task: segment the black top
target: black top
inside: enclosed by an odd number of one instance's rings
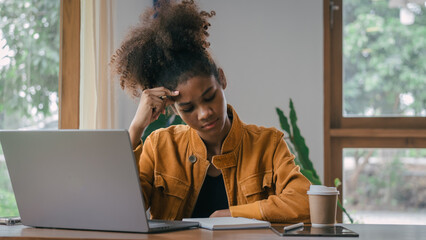
[[[204,182],[199,194],[198,199],[191,217],[194,218],[208,218],[211,214],[217,210],[225,209],[229,209],[228,202],[226,192],[222,175],[216,177],[212,177],[207,175]]]

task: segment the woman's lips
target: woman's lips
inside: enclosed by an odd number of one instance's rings
[[[203,125],[202,128],[207,130],[212,128],[215,127],[218,120],[217,118],[216,120],[209,122]]]

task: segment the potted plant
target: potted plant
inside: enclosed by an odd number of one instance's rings
[[[313,166],[312,162],[309,157],[309,148],[308,148],[297,124],[297,117],[296,113],[292,99],[290,99],[290,103],[289,105],[290,109],[289,120],[281,109],[277,107],[276,111],[278,115],[281,128],[285,131],[286,135],[284,138],[290,150],[295,156],[295,163],[300,166],[300,170],[303,175],[310,180],[312,184],[317,185],[322,185],[321,181]],[[339,199],[338,201],[338,205],[349,219],[351,223],[353,223],[353,219],[342,205]],[[337,187],[341,185],[341,181],[336,178],[335,181],[335,186]]]

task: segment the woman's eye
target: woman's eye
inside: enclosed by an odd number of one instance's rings
[[[193,107],[189,107],[191,108],[181,109],[183,112],[191,112],[193,109]]]
[[[208,102],[212,101],[215,97],[216,94],[213,94],[212,96],[204,100],[207,102]]]

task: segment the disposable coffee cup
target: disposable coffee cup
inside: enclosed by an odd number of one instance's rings
[[[325,227],[334,226],[336,221],[337,199],[339,192],[335,187],[328,187],[321,185],[311,185],[309,191],[306,193],[309,195],[309,199],[310,215],[312,226],[318,228]]]

